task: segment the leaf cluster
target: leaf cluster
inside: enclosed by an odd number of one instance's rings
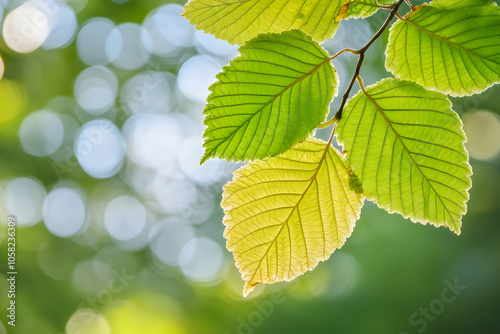
[[[500,81],[500,9],[491,0],[437,0],[414,8],[407,0],[410,10],[403,17],[397,13],[403,1],[349,0],[191,0],[185,7],[184,16],[199,29],[232,43],[240,44],[240,55],[225,66],[211,87],[205,110],[205,153],[201,162],[214,158],[250,162],[235,172],[233,180],[225,186],[222,203],[227,247],[232,252],[245,284],[244,295],[248,294],[255,285],[293,279],[326,260],[336,248],[340,248],[351,234],[366,198],[389,212],[398,213],[414,222],[444,226],[459,234],[469,195],[471,170],[464,144],[466,140],[461,121],[447,96],[462,96],[480,93]],[[365,18],[382,9],[390,11],[387,19],[378,32],[360,50],[342,49],[332,56],[318,44],[333,36],[341,20]],[[391,26],[386,51],[386,68],[394,75],[365,88],[359,75],[366,51],[381,35],[395,16],[398,20]],[[345,52],[357,54],[359,60],[347,90],[343,94],[341,106],[332,119],[326,120],[332,99],[337,95],[340,80],[331,61]],[[334,125],[328,143],[312,137],[315,129]],[[331,145],[335,134],[344,151],[340,153]],[[355,81],[359,83],[360,91],[349,99]]]

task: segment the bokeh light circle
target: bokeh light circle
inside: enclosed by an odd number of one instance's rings
[[[157,222],[150,232],[150,249],[162,262],[171,265],[179,265],[179,256],[182,249],[186,243],[195,237],[195,232],[193,227],[189,225],[182,219],[178,217],[173,216],[164,218]]]
[[[169,83],[165,74],[160,72],[147,72],[145,73],[141,73],[129,79],[122,87],[120,93],[120,101],[125,110],[131,114],[135,114],[144,112],[153,113],[160,113],[168,111],[169,103],[169,94],[170,90]]]
[[[118,81],[114,73],[106,67],[98,66],[94,66],[86,69],[79,74],[75,82],[74,89],[74,95],[79,106],[89,113],[94,115],[98,115],[104,113],[113,105],[118,93]]]
[[[159,10],[155,9],[148,14],[143,23],[143,27],[147,30],[151,38],[152,44],[152,53],[159,56],[169,56],[178,50],[179,50],[179,46],[171,43],[164,37],[169,35],[168,26],[163,21],[158,19],[158,11]]]
[[[110,33],[107,39],[105,48],[107,57],[112,60],[113,65],[122,69],[129,70],[137,69],[145,65],[150,59],[153,46],[153,42],[147,30],[139,25],[131,23],[124,23],[114,28]]]
[[[13,10],[6,16],[2,29],[3,38],[8,47],[14,51],[21,53],[28,53],[33,51],[40,47],[45,41],[49,35],[52,29],[52,25],[51,18],[48,13],[40,8],[41,1],[35,1],[26,2]]]
[[[182,139],[176,123],[172,117],[163,115],[139,114],[128,119],[123,128],[123,132],[127,143],[127,157],[137,165],[164,171],[171,171],[175,168],[177,156],[181,143]]]
[[[86,209],[84,200],[80,192],[72,188],[64,187],[52,189],[46,197],[43,204],[42,214],[44,222],[48,230],[53,234],[60,237],[70,237],[80,231],[86,219]]]
[[[490,160],[496,157],[500,154],[500,117],[487,110],[476,110],[465,114],[463,118],[464,124],[464,131],[466,132],[467,138],[466,146],[471,157],[478,160]]]
[[[185,19],[181,15],[184,11],[183,7],[178,4],[167,4],[157,9],[155,16],[155,20],[161,31],[165,40],[175,45],[182,47],[191,47],[194,43],[194,34],[195,28]]]
[[[109,324],[105,317],[102,314],[95,310],[90,308],[80,308],[71,316],[66,326],[66,334],[88,334],[92,333],[101,334],[111,334],[111,329]]]
[[[25,152],[32,155],[41,157],[49,155],[55,152],[62,144],[64,137],[64,127],[62,122],[58,115],[48,110],[41,110],[29,114],[23,121],[19,129],[19,136],[22,147]]]
[[[8,184],[4,192],[3,197],[4,206],[9,214],[14,215],[19,226],[31,226],[41,221],[42,217],[42,205],[46,195],[45,187],[36,179],[24,177],[20,177],[13,180]]]
[[[222,70],[222,66],[214,59],[208,56],[197,55],[187,60],[180,68],[178,76],[178,86],[183,95],[192,100],[197,102],[204,103],[210,92],[208,88],[215,80],[216,75]]]
[[[87,21],[81,29],[77,37],[76,43],[78,55],[83,62],[88,65],[104,65],[108,64],[113,60],[108,58],[105,50],[107,38],[111,32],[115,28],[115,24],[106,18],[96,17]]]
[[[211,159],[200,165],[200,160],[204,153],[203,142],[203,137],[194,136],[186,139],[180,149],[178,159],[181,170],[192,180],[200,184],[209,184],[214,183],[221,179],[222,176],[226,176],[223,174],[225,162],[217,159]]]
[[[108,120],[103,119],[101,120],[94,120],[87,123],[81,128],[76,138],[74,146],[74,150],[79,163],[83,170],[89,175],[95,178],[101,179],[110,177],[117,173],[121,168],[123,164],[125,155],[125,143],[119,130],[114,123]]]
[[[111,236],[115,239],[122,240],[129,240],[139,235],[146,225],[147,213],[143,204],[134,197],[126,195],[115,198],[109,202],[106,208],[104,220],[106,229]]]
[[[43,42],[42,47],[45,49],[55,49],[64,47],[68,45],[73,39],[75,35],[76,31],[78,27],[76,16],[74,10],[70,7],[66,5],[62,4],[58,4],[55,11],[55,16],[53,19],[54,25],[50,33],[45,41]]]
[[[196,195],[197,191],[195,185],[190,181],[184,178],[173,178],[170,176],[164,175],[160,175],[155,178],[152,191],[158,203],[165,213],[175,214],[187,217],[190,215],[191,205]]]
[[[191,280],[199,282],[209,282],[216,279],[223,265],[223,253],[221,248],[217,243],[210,239],[204,237],[200,237],[191,240],[186,243],[179,254],[179,262],[182,272]]]

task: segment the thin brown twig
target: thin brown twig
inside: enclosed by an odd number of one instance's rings
[[[404,0],[399,0],[394,6],[384,23],[374,36],[370,40],[367,44],[357,51],[357,54],[359,54],[359,58],[352,78],[348,87],[346,91],[343,96],[341,104],[337,112],[334,117],[337,121],[340,121],[342,117],[342,112],[345,105],[348,99],[351,90],[353,85],[360,73],[361,66],[364,60],[365,53],[372,44],[380,37],[396,14],[399,7]],[[330,121],[324,122],[329,123]]]

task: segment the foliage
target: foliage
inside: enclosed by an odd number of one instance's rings
[[[328,105],[336,93],[338,79],[327,52],[300,31],[295,30],[279,34],[259,35],[240,48],[241,56],[233,60],[217,77],[218,81],[209,88],[213,92],[207,100],[205,124],[207,128],[204,134],[206,152],[201,162],[214,156],[232,160],[241,161],[258,158],[263,158],[282,153],[299,141],[304,141],[320,123],[325,120],[329,110]]]
[[[184,16],[200,29],[213,34],[217,37],[226,40],[231,43],[242,44],[261,33],[274,33],[298,29],[313,37],[316,41],[321,42],[333,36],[338,26],[337,18],[347,0],[336,1],[322,0],[291,1],[287,0],[206,0],[202,1],[190,1],[185,7]]]
[[[228,240],[227,247],[234,253],[237,264],[245,281],[244,295],[248,294],[257,283],[272,283],[276,281],[289,280],[315,267],[319,262],[327,259],[335,248],[340,248],[351,234],[355,221],[359,218],[363,196],[349,189],[349,167],[341,154],[328,143],[311,138],[295,146],[280,156],[248,164],[235,172],[235,179],[225,186],[222,204],[226,214],[223,222],[226,226],[225,235]],[[302,256],[295,256],[296,251]]]
[[[437,0],[410,13],[403,19],[394,24],[391,30],[387,52],[386,66],[396,77],[411,80],[429,89],[433,89],[454,96],[460,96],[476,94],[481,92],[500,80],[500,55],[498,51],[500,32],[500,8],[494,3],[488,0]]]
[[[255,285],[293,279],[328,258],[333,250],[342,246],[351,233],[365,197],[389,212],[396,212],[416,222],[445,226],[459,235],[471,183],[471,170],[464,144],[466,140],[459,117],[451,108],[451,103],[444,93],[453,96],[476,94],[499,82],[500,68],[500,8],[490,0],[438,0],[415,8],[407,1],[411,11],[402,18],[397,12],[404,0],[392,4],[368,0],[347,2],[314,0],[292,1],[225,0],[221,1],[192,0],[186,5],[184,16],[200,29],[233,43],[243,44],[240,49],[241,56],[233,60],[217,77],[218,81],[211,86],[206,108],[205,153],[202,162],[211,157],[251,162],[235,172],[233,180],[224,188],[223,208],[227,248],[232,251],[245,283],[244,294],[248,294]],[[368,17],[380,8],[391,10],[387,19],[370,41],[359,50],[343,49],[330,57],[318,43],[332,36],[342,19]],[[359,75],[366,51],[382,34],[395,16],[399,19],[391,26],[385,67],[400,79],[386,79],[365,88]],[[359,59],[339,109],[331,120],[322,123],[337,89],[338,79],[330,62],[345,52],[356,54]],[[309,137],[314,128],[334,125],[328,144]],[[344,146],[345,158],[330,145],[336,132],[339,144]],[[348,101],[350,92],[356,79],[361,90]]]
[[[363,184],[364,195],[389,212],[396,212],[417,222],[447,226],[459,235],[461,215],[466,212],[465,203],[468,198],[467,191],[471,185],[469,177],[471,171],[464,145],[465,137],[460,119],[450,108],[452,103],[443,94],[426,90],[414,83],[395,79],[385,79],[354,96],[345,107],[346,115],[339,122],[339,142],[343,144],[349,162],[357,172]]]

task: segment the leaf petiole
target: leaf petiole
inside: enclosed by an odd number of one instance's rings
[[[405,0],[406,4],[410,7],[412,11],[415,11],[415,7],[413,6],[412,5],[410,1],[409,0]]]
[[[338,120],[335,116],[329,120],[324,122],[319,125],[318,124],[318,128],[325,128],[333,124],[338,122]]]
[[[392,10],[395,6],[395,4],[388,5],[384,5],[380,4],[377,0],[376,3],[376,4],[379,8],[387,10]]]
[[[362,78],[358,75],[356,78],[358,82],[359,86],[360,84],[360,89],[362,90],[365,95],[366,95],[366,93],[364,85]]]
[[[336,58],[340,55],[345,52],[349,52],[353,54],[359,55],[360,51],[359,50],[349,49],[351,48],[346,48],[341,50],[331,57],[329,59],[330,61]]]

